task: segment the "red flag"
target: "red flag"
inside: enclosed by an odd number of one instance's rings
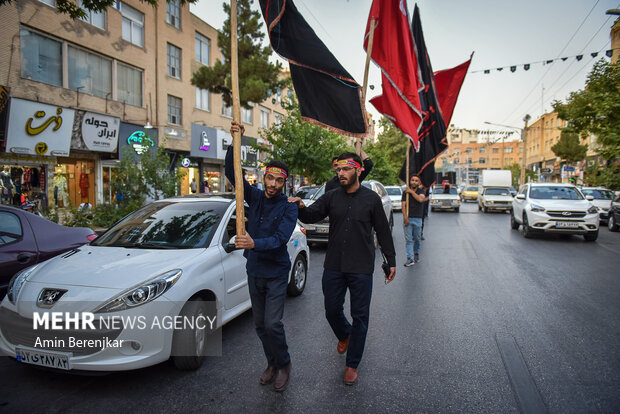
[[[458,96],[471,61],[471,59],[453,68],[435,72],[435,77],[436,89],[440,107],[446,126],[449,126],[453,111],[457,101]]]
[[[419,95],[420,87],[418,80],[418,67],[415,52],[415,47],[410,29],[406,0],[374,0],[370,10],[364,41],[364,47],[366,51],[371,19],[375,17],[374,41],[371,56],[372,60],[382,69],[382,80],[383,96],[370,101],[382,113],[389,113],[394,118],[401,122],[400,130],[412,139],[414,146],[418,148],[418,132],[422,122],[422,113]],[[377,105],[383,108],[387,111],[382,111]]]

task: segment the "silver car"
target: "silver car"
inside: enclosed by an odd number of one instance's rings
[[[306,237],[308,244],[315,243],[327,243],[329,236],[329,219],[327,216],[326,218],[317,223],[312,224],[298,223],[306,230]],[[379,182],[375,180],[364,180],[362,185],[376,192],[381,198],[384,211],[391,229],[393,228],[392,200],[391,200],[385,187]],[[314,194],[310,201],[309,205],[322,196],[325,191],[325,186],[322,186],[320,190]],[[378,241],[375,234],[374,239],[375,248],[378,246]]]

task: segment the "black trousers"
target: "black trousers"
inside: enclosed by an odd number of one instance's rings
[[[324,298],[326,317],[332,329],[339,341],[345,340],[349,335],[351,336],[346,357],[346,366],[357,369],[363,354],[368,327],[370,306],[372,291],[372,274],[366,274],[346,273],[325,269],[323,274],[322,285]],[[347,319],[343,311],[343,306],[347,289],[350,293],[351,316],[353,320],[352,325]]]
[[[265,355],[267,359],[268,365],[280,369],[286,366],[290,361],[284,328],[282,321],[286,296],[287,281],[287,277],[265,278],[258,278],[248,275],[248,284],[252,307],[252,311],[257,334],[262,343]]]

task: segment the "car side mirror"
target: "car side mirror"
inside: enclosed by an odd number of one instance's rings
[[[586,195],[586,200],[591,201],[595,200],[594,199],[594,197],[590,195]]]
[[[517,194],[516,197],[516,199],[521,200],[525,200],[526,198],[524,194]]]
[[[228,253],[230,253],[236,250],[238,250],[236,247],[235,242],[236,236],[234,236],[229,240],[230,241],[223,244],[223,249]]]

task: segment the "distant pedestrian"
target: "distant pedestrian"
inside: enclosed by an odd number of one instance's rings
[[[192,182],[190,183],[190,187],[191,193],[196,193],[197,191],[197,186],[196,179],[194,178],[192,178]]]
[[[421,188],[421,183],[420,179],[417,175],[413,175],[410,180],[409,185],[405,190],[402,197],[402,207],[404,222],[404,228],[407,256],[407,260],[404,264],[405,268],[411,266],[419,262],[420,245],[424,204],[428,199],[423,188]],[[407,212],[406,203],[407,197],[409,197],[409,209]]]
[[[305,223],[315,223],[329,216],[330,237],[324,264],[322,283],[326,317],[338,341],[337,350],[340,354],[347,352],[344,379],[345,385],[352,385],[358,381],[358,366],[363,355],[368,327],[375,261],[375,247],[373,241],[373,229],[390,266],[390,274],[385,276],[386,281],[392,281],[395,275],[395,252],[390,229],[380,197],[373,191],[361,185],[359,179],[362,172],[361,160],[359,156],[353,153],[344,153],[338,159],[337,175],[340,183],[339,188],[327,192],[307,208],[299,196],[288,200],[297,204],[299,208],[299,219]],[[352,325],[342,311],[347,289],[349,289]]]

